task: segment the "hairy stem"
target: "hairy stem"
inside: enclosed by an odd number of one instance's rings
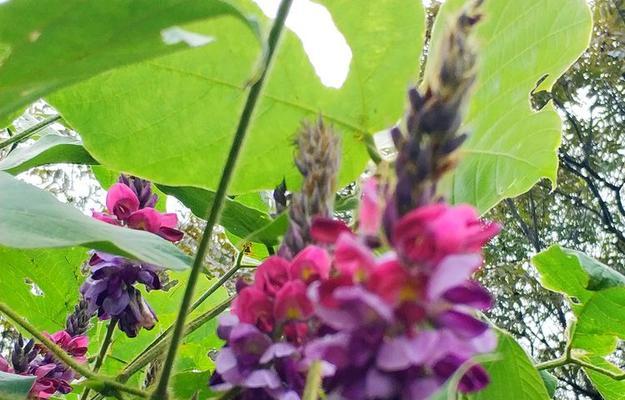
[[[89,379],[100,383],[104,390],[108,389],[125,392],[141,398],[147,398],[148,394],[145,392],[99,376],[88,368],[78,363],[62,349],[48,338],[42,334],[32,325],[21,317],[6,304],[0,302],[0,311],[17,324],[23,328],[39,341],[62,362],[81,375]]]
[[[173,332],[171,341],[158,384],[152,398],[160,400],[167,398],[167,388],[175,360],[179,344],[184,332],[186,317],[191,304],[196,283],[200,273],[208,244],[213,232],[214,227],[220,216],[227,190],[235,168],[237,159],[245,137],[256,105],[282,32],[287,15],[293,0],[282,0],[275,20],[269,35],[266,56],[263,63],[260,76],[256,82],[252,84],[230,150],[207,221],[195,258]]]
[[[110,321],[103,341],[93,369],[93,372],[97,373],[101,367],[105,358],[112,340],[112,337],[116,327],[118,319],[114,316]],[[90,387],[86,387],[80,399],[82,400],[86,400],[88,395],[90,391]]]
[[[16,134],[12,136],[8,139],[0,143],[0,150],[14,143],[17,143],[28,138],[43,128],[61,119],[61,115],[55,115],[57,116],[50,117],[28,128],[22,132]]]

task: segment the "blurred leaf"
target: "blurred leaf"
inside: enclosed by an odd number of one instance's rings
[[[198,394],[198,399],[202,400],[211,398],[215,394],[209,389],[208,382],[211,375],[211,371],[190,371],[174,375],[172,379],[172,393],[176,399],[180,399],[191,400],[196,392]]]
[[[550,103],[538,112],[531,111],[529,97],[532,90],[549,90],[557,79],[578,57],[588,45],[592,26],[590,10],[586,0],[529,0],[525,1],[489,0],[483,6],[484,17],[477,27],[477,42],[480,48],[478,77],[463,126],[471,135],[461,150],[462,159],[452,179],[452,199],[454,203],[470,202],[484,212],[505,198],[513,197],[525,192],[542,178],[549,178],[555,186],[558,162],[557,153],[561,138],[561,120]],[[449,23],[450,18],[467,2],[463,0],[448,0],[442,5],[433,30],[431,48],[435,49]],[[426,77],[433,77],[436,81],[437,52],[433,50],[426,66]],[[537,82],[546,76],[537,89]]]
[[[16,175],[31,168],[48,164],[68,163],[73,164],[98,164],[84,148],[79,140],[70,137],[53,134],[48,134],[43,136],[32,145],[19,147],[9,153],[4,159],[0,160],[0,170],[4,170],[13,175]]]
[[[223,147],[229,145],[238,122],[249,80],[261,52],[253,35],[243,25],[220,19],[212,24],[194,24],[191,30],[207,35],[218,35],[219,40],[206,46],[108,72],[57,93],[49,99],[69,123],[80,132],[86,147],[93,156],[108,167],[133,173],[170,186],[191,186],[215,190],[227,153]],[[231,187],[231,195],[273,188],[285,177],[289,187],[296,188],[301,178],[292,161],[292,140],[303,119],[316,119],[320,114],[341,133],[343,150],[341,182],[349,182],[362,173],[368,158],[365,143],[366,136],[393,125],[402,114],[406,89],[409,83],[417,78],[424,31],[424,15],[421,2],[397,0],[360,2],[357,8],[351,0],[319,1],[327,7],[338,28],[346,38],[353,55],[347,80],[339,90],[324,86],[310,64],[299,39],[291,31],[286,31],[251,124]]]
[[[134,258],[160,266],[175,269],[186,269],[190,264],[190,259],[172,244],[154,234],[110,225],[87,216],[71,206],[57,201],[51,194],[16,179],[4,172],[0,172],[0,245],[24,249],[41,248],[52,248],[82,246]]]
[[[189,44],[166,37],[176,25],[230,14],[250,24],[238,10],[228,3],[220,0],[200,0],[180,2],[175,0],[165,0],[154,2],[149,0],[93,2],[87,6],[80,0],[11,0],[0,5],[0,105],[0,126],[5,126],[20,109],[50,92],[116,67],[189,48]]]
[[[35,376],[25,376],[7,373],[0,371],[0,400],[17,400],[26,399],[28,393],[33,385],[35,380]]]

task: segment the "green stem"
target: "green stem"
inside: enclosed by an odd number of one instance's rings
[[[101,367],[108,351],[117,322],[118,321],[116,317],[113,317],[110,321],[106,332],[105,337],[101,345],[100,350],[93,369],[93,373],[97,373]],[[86,400],[88,395],[90,391],[90,387],[86,387],[80,399],[82,400]]]
[[[319,397],[319,393],[321,385],[322,379],[321,372],[322,374],[322,365],[320,361],[316,360],[310,365],[302,398],[302,400],[317,400]]]
[[[562,357],[535,365],[536,369],[541,370],[545,370],[552,369],[566,365],[571,364],[577,365],[584,368],[592,370],[608,377],[614,380],[620,381],[621,380],[625,380],[625,372],[619,372],[617,373],[612,371],[595,365],[575,357],[570,356],[568,357]]]
[[[245,137],[256,105],[282,32],[287,15],[293,0],[282,0],[280,4],[276,18],[269,34],[267,52],[262,66],[260,77],[251,86],[230,150],[215,196],[214,202],[209,214],[202,238],[200,242],[177,318],[168,352],[164,363],[162,372],[157,387],[152,396],[154,400],[162,400],[167,398],[167,388],[175,360],[179,344],[184,332],[186,318],[193,296],[194,291],[202,266],[205,255],[214,227],[220,216],[227,190],[235,168],[237,159]]]
[[[126,386],[118,382],[100,377],[95,373],[84,366],[78,363],[62,349],[48,338],[40,333],[33,325],[21,317],[6,304],[0,302],[0,311],[28,332],[39,341],[62,362],[78,373],[86,378],[99,382],[106,388],[112,389],[129,393],[141,398],[147,398],[149,394],[138,389]]]
[[[190,308],[189,314],[196,309],[228,280],[242,267],[241,263],[244,255],[244,251],[240,251],[238,255],[234,266],[230,269],[222,276],[197,299]],[[170,334],[174,326],[170,326],[156,338],[138,355],[128,364],[131,365],[163,340]],[[208,312],[212,313],[213,309]]]
[[[122,373],[117,376],[116,380],[120,382],[125,382],[134,374],[150,362],[155,359],[164,352],[169,341],[167,340],[169,335],[164,337],[155,339],[150,345],[148,351],[140,355],[129,363],[122,372]],[[189,334],[193,332],[209,321],[215,318],[228,308],[233,298],[228,298],[207,312],[199,316],[188,324],[185,329],[185,334]]]
[[[61,119],[61,115],[55,115],[57,116],[50,117],[34,125],[19,133],[12,136],[0,144],[0,150],[10,145],[21,141],[31,136],[41,129]]]

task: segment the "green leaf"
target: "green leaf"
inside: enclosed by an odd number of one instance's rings
[[[491,383],[483,390],[468,397],[474,400],[508,400],[512,398],[527,400],[544,400],[550,398],[541,376],[524,350],[511,335],[502,331],[498,331],[499,344],[496,352],[499,356],[497,360],[483,363],[491,378]]]
[[[154,234],[115,226],[90,218],[71,206],[59,202],[50,194],[18,180],[3,172],[0,172],[0,245],[23,249],[68,247],[81,246],[134,258],[157,265],[174,269],[186,269],[190,264],[190,259],[172,244]]]
[[[212,374],[212,371],[190,371],[178,374],[177,374],[172,377],[172,391],[174,398],[178,399],[191,400],[196,392],[199,399],[208,399],[214,397],[214,393],[209,389],[208,382]]]
[[[226,199],[219,223],[236,236],[250,240],[273,245],[278,244],[278,238],[284,231],[277,228],[265,230],[274,222],[270,215],[266,213],[240,203],[234,200]],[[203,219],[207,216],[213,204],[215,192],[192,187],[176,187],[157,185],[162,191],[177,198],[197,216]]]
[[[554,245],[533,257],[532,263],[541,275],[541,284],[547,289],[564,294],[575,299],[578,303],[585,303],[592,296],[594,291],[617,286],[625,286],[625,277],[608,266],[595,260],[580,252],[562,247],[558,245]]]
[[[71,125],[80,132],[87,149],[98,160],[109,168],[126,171],[171,186],[191,186],[215,190],[227,153],[224,149],[231,142],[246,93],[248,80],[260,54],[260,50],[253,35],[240,24],[223,20],[210,24],[194,24],[192,30],[210,35],[225,31],[229,33],[210,45],[108,72],[56,94],[48,98]],[[356,8],[351,0],[319,1],[327,7],[338,28],[346,38],[353,55],[347,80],[340,89],[325,87],[315,73],[297,37],[290,30],[285,33],[240,156],[230,195],[274,188],[285,176],[289,187],[296,188],[301,178],[292,161],[292,139],[303,119],[314,120],[321,114],[342,133],[343,152],[341,182],[350,182],[362,172],[368,158],[365,143],[366,136],[393,125],[402,114],[406,88],[417,77],[424,30],[424,12],[420,1],[387,0],[361,2]]]
[[[250,24],[239,11],[227,2],[216,0],[202,0],[186,1],[166,0],[155,2],[148,0],[95,2],[87,7],[82,0],[13,0],[0,5],[0,125],[6,124],[23,107],[52,91],[90,77],[112,68],[185,49],[190,47],[174,37],[166,38],[166,33],[175,34],[175,30],[163,31],[176,25],[226,15],[232,15]]]
[[[558,384],[558,379],[552,374],[547,371],[543,370],[540,370],[539,372],[542,379],[544,383],[550,398],[553,398]]]
[[[0,161],[0,169],[14,175],[18,174],[31,168],[48,164],[64,163],[79,164],[98,164],[84,148],[79,140],[67,136],[63,136],[55,134],[48,134],[43,136],[32,145],[19,147],[8,154],[8,156]]]
[[[24,376],[15,374],[11,374],[0,371],[0,400],[13,400],[26,399],[28,393],[33,385],[35,380],[35,376]]]
[[[82,282],[81,266],[86,259],[88,254],[84,248],[23,250],[11,249],[0,246],[0,267],[2,271],[2,279],[0,279],[0,293],[3,301],[40,330],[44,331],[53,332],[63,329],[67,314],[72,311],[79,298],[79,288]]]
[[[585,373],[587,374],[594,386],[600,393],[604,400],[623,400],[625,397],[625,380],[615,380],[599,372],[594,371],[587,368],[584,368]],[[624,373],[617,366],[608,361],[598,356],[585,358],[586,360],[591,362],[595,365],[617,374]]]
[[[471,135],[461,151],[463,157],[452,179],[452,200],[456,203],[469,202],[484,212],[505,198],[514,197],[527,191],[540,179],[549,178],[555,186],[558,162],[557,153],[561,138],[561,120],[550,104],[538,112],[531,111],[529,97],[533,89],[549,90],[557,79],[578,57],[588,45],[592,26],[590,10],[586,0],[529,0],[525,1],[489,0],[483,4],[484,17],[477,28],[477,41],[480,47],[478,77],[463,126]],[[443,30],[449,26],[448,21],[466,2],[462,0],[448,0],[442,6],[435,24],[432,37],[433,49],[442,37]],[[436,53],[434,49],[427,64],[426,77],[435,75]],[[546,76],[537,89],[537,82]]]

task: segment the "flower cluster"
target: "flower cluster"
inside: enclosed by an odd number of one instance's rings
[[[72,389],[70,383],[79,377],[75,372],[54,357],[43,345],[36,345],[32,339],[25,344],[21,336],[16,341],[9,361],[0,356],[0,371],[14,374],[35,376],[36,380],[29,394],[29,398],[35,400],[51,398],[55,393],[68,394]],[[83,334],[74,335],[66,330],[62,330],[50,335],[44,333],[44,335],[80,363],[86,363],[86,357],[88,338]]]
[[[97,314],[101,320],[117,318],[120,329],[130,337],[135,337],[141,328],[152,329],[157,321],[156,315],[135,285],[140,282],[149,290],[157,290],[164,289],[164,282],[166,278],[156,266],[101,252],[94,252],[89,261],[91,273],[80,289],[84,299],[88,302],[90,311]],[[137,178],[123,175],[108,191],[106,200],[107,212],[93,212],[94,218],[112,224],[151,232],[173,242],[180,240],[184,234],[175,228],[177,224],[177,216],[173,213],[161,213],[153,208],[159,197],[152,193],[150,182]]]
[[[354,233],[341,221],[319,218],[313,221],[311,235],[318,245],[309,245],[290,261],[274,255],[258,267],[252,285],[241,284],[230,315],[221,319],[219,335],[228,343],[218,356],[212,383],[214,389],[243,388],[242,398],[299,398],[302,392],[305,370],[315,360],[323,360],[324,390],[340,398],[351,399],[426,399],[476,354],[493,351],[497,339],[487,324],[476,317],[476,311],[491,307],[491,296],[470,277],[482,263],[481,249],[500,229],[496,224],[481,222],[474,208],[465,205],[453,206],[441,203],[420,207],[401,217],[393,227],[388,251],[377,254],[373,250],[380,248],[383,207],[377,197],[377,184],[372,180],[364,184],[359,233]],[[460,379],[459,389],[464,392],[478,391],[488,383],[488,376],[481,366],[472,363]]]

